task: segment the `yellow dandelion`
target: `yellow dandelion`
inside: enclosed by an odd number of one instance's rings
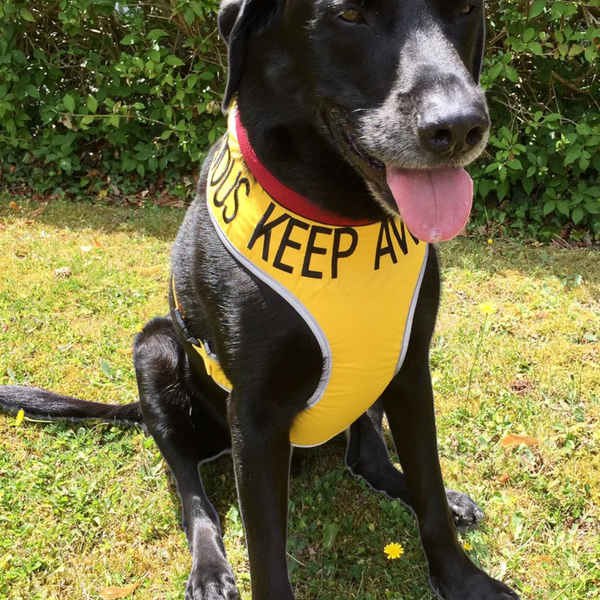
[[[488,240],[488,244],[493,244],[493,239],[489,238]]]
[[[24,420],[25,414],[23,409],[22,409],[18,411],[15,421],[15,426],[20,426]]]
[[[467,542],[466,541],[462,543],[464,550],[467,551],[467,552],[472,550],[472,546]]]
[[[479,309],[482,313],[487,314],[495,313],[498,309],[495,303],[491,302],[487,302],[479,304]]]
[[[404,553],[404,549],[400,544],[396,543],[390,543],[384,547],[384,552],[387,556],[387,560],[394,560],[400,558]]]

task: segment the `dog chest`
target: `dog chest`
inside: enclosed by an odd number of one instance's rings
[[[407,348],[412,318],[427,257],[427,244],[414,239],[400,220],[389,220],[357,226],[335,226],[316,221],[291,210],[269,194],[248,167],[236,135],[235,114],[232,110],[228,136],[215,156],[208,175],[207,202],[210,216],[216,231],[227,250],[257,277],[266,283],[295,309],[315,335],[323,355],[323,372],[318,386],[291,430],[291,443],[300,446],[311,446],[323,443],[346,428],[373,404],[400,368]],[[210,375],[224,387],[230,387],[214,356],[199,348]]]

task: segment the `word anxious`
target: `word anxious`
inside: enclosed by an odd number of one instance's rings
[[[251,234],[247,246],[250,251],[256,246],[261,250],[261,259],[279,270],[290,274],[299,272],[302,278],[323,279],[324,275],[334,279],[338,278],[342,262],[358,252],[370,252],[374,271],[379,270],[384,260],[397,264],[400,256],[409,253],[409,235],[416,245],[420,242],[405,227],[404,222],[386,219],[379,223],[365,227],[379,227],[376,245],[364,239],[361,247],[361,227],[329,227],[307,222],[290,213],[278,211],[276,203],[271,201]],[[220,210],[222,220],[228,225],[237,219],[242,203],[251,202],[253,183],[239,171],[233,178],[234,161],[231,156],[228,146],[224,145],[209,183],[211,190],[211,200],[214,207]]]

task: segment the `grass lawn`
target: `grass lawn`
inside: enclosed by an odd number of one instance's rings
[[[524,600],[577,600],[600,597],[600,256],[598,252],[525,247],[510,243],[460,239],[441,247],[445,285],[441,313],[431,355],[437,407],[440,451],[447,486],[469,493],[487,512],[481,528],[462,537],[474,561],[518,590]],[[154,442],[138,430],[93,423],[89,425],[18,423],[13,415],[0,415],[0,598],[22,600],[98,598],[102,588],[141,582],[132,599],[183,599],[190,559],[180,521],[179,500]],[[137,399],[130,349],[134,334],[147,319],[166,312],[169,248],[184,213],[177,209],[127,209],[54,203],[41,214],[25,205],[15,213],[5,195],[0,210],[0,383],[33,385],[92,400],[121,404]],[[289,529],[289,565],[298,600],[432,600],[424,560],[411,514],[397,503],[373,493],[343,470],[344,443],[338,440],[311,452],[302,475],[291,482]],[[229,457],[203,468],[207,490],[220,514],[227,548],[244,600],[249,600],[249,574]],[[526,434],[539,440],[539,446],[503,446],[500,442],[510,434]],[[382,548],[391,541],[401,543],[406,551],[399,560],[387,561]]]

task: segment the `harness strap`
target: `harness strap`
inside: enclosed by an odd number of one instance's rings
[[[187,341],[194,346],[198,346],[202,343],[195,337],[193,335],[186,324],[184,319],[183,310],[179,302],[176,291],[175,286],[175,280],[173,276],[171,278],[172,284],[172,288],[173,296],[175,304],[174,312],[176,321]]]
[[[201,341],[196,338],[191,332],[185,321],[185,313],[179,301],[176,291],[174,276],[171,276],[171,286],[175,305],[174,312],[176,322],[185,337],[187,342],[191,344],[194,349],[202,358],[207,374],[222,388],[229,391],[233,388],[225,376],[221,369],[217,355],[212,351],[207,340]]]

